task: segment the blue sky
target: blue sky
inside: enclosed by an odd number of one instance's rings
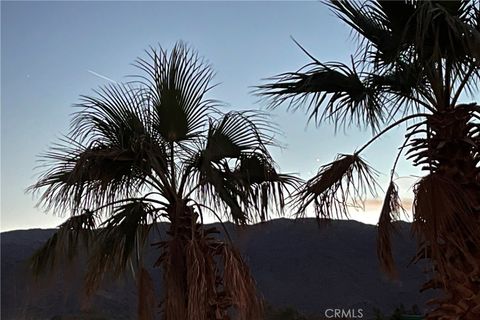
[[[291,35],[321,61],[349,61],[356,44],[346,25],[340,21],[321,2],[1,2],[1,230],[54,227],[65,219],[34,208],[37,197],[25,193],[25,189],[35,181],[37,156],[68,129],[70,115],[81,94],[91,94],[93,89],[108,82],[94,73],[119,81],[125,80],[125,76],[137,72],[131,64],[137,57],[145,57],[144,49],[158,44],[169,50],[177,40],[186,41],[211,62],[217,74],[214,80],[219,83],[210,96],[228,103],[234,109],[255,109],[266,108],[251,92],[253,86],[261,84],[261,79],[286,71],[293,71],[309,62],[308,57],[290,40]],[[307,117],[300,112],[293,114],[279,108],[271,113],[285,134],[280,139],[287,148],[272,152],[283,172],[296,172],[303,178],[307,178],[316,172],[319,166],[333,160],[337,153],[349,153],[369,139],[371,132],[351,128],[345,133],[340,131],[335,136],[333,126],[327,125],[306,127]],[[371,165],[382,173],[378,180],[386,188],[390,167],[402,140],[404,128],[399,128],[384,137],[363,154]],[[407,200],[412,197],[410,187],[419,172],[411,168],[409,161],[401,160],[398,172],[401,192]],[[353,218],[370,223],[376,223],[381,198],[369,200],[366,212],[353,212]]]

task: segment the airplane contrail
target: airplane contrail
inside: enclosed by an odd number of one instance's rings
[[[96,76],[108,81],[112,82],[116,84],[118,84],[118,82],[116,82],[116,81],[112,79],[102,75],[98,73],[91,70],[88,70],[86,71]]]

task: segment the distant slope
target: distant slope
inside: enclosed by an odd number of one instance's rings
[[[419,265],[407,266],[415,251],[415,242],[410,236],[409,223],[398,223],[399,232],[394,238],[395,255],[400,275],[399,280],[394,283],[389,281],[380,273],[376,253],[376,227],[353,221],[335,221],[328,225],[319,227],[314,219],[302,219],[295,221],[284,219],[278,219],[266,223],[240,228],[227,224],[227,229],[247,261],[258,284],[259,289],[269,303],[277,307],[291,306],[307,314],[323,314],[326,308],[362,308],[371,311],[374,307],[388,313],[401,304],[409,307],[416,304],[422,307],[431,294],[419,294],[419,288],[426,279]],[[124,281],[107,284],[88,302],[80,296],[83,264],[85,259],[74,267],[70,266],[62,268],[52,277],[34,284],[24,262],[55,230],[31,230],[6,232],[1,234],[1,319],[51,319],[58,316],[90,314],[92,319],[135,319],[136,295],[131,275],[127,275]],[[161,286],[161,270],[151,269],[160,296]],[[158,252],[152,247],[147,254],[152,265]]]

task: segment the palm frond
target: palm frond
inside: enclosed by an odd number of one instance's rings
[[[161,170],[164,164],[161,153],[161,149],[153,148],[157,153],[151,154],[151,150],[137,150],[129,148],[121,149],[104,145],[98,145],[86,147],[66,138],[62,144],[58,144],[43,156],[47,170],[42,174],[37,182],[28,189],[32,191],[44,190],[39,200],[39,204],[62,213],[70,209],[74,213],[83,208],[102,207],[118,199],[132,197],[150,184],[148,178],[154,165]]]
[[[211,81],[214,75],[210,66],[184,43],[178,42],[169,54],[161,48],[157,50],[153,48],[148,53],[149,61],[141,58],[137,59],[136,66],[145,72],[146,76],[142,77],[142,83],[147,86],[146,98],[152,109],[153,121],[155,130],[168,142],[178,142],[196,137],[206,124],[208,114],[213,111],[215,103],[211,100],[205,99],[205,95],[211,88]]]
[[[251,111],[246,111],[240,112],[232,111],[224,115],[219,119],[215,121],[211,121],[208,130],[205,149],[202,154],[206,161],[218,162],[227,158],[237,158],[244,152],[252,152],[254,151],[265,152],[267,146],[273,144],[274,140],[271,134],[275,132],[274,129],[262,113]]]
[[[111,84],[94,90],[95,95],[89,96],[85,95],[81,96],[81,102],[74,107],[81,109],[74,114],[71,123],[71,128],[69,136],[74,140],[81,142],[114,145],[121,147],[130,146],[131,140],[136,139],[140,136],[148,136],[150,133],[150,122],[147,107],[141,94],[141,90],[131,85],[119,84]]]
[[[384,111],[377,98],[375,88],[370,86],[368,81],[353,68],[340,63],[331,63],[327,64],[317,63],[311,63],[297,72],[281,74],[269,79],[275,82],[259,86],[257,94],[267,99],[271,108],[275,108],[287,101],[289,108],[297,109],[307,105],[306,111],[309,115],[309,120],[315,120],[317,125],[324,120],[328,120],[337,125],[352,125],[366,126],[377,129],[384,119]]]
[[[414,7],[410,3],[398,1],[394,3],[386,1],[373,1],[361,3],[341,0],[339,1],[335,0],[327,3],[336,15],[358,33],[360,42],[359,49],[363,49],[364,60],[368,60],[380,65],[394,63],[398,57],[401,49],[404,44],[409,18],[414,11]]]
[[[187,257],[186,262],[187,267],[188,299],[188,319],[209,320],[208,316],[211,314],[211,298],[217,296],[217,270],[215,264],[215,259],[212,250],[209,237],[200,237],[199,239],[195,238],[190,240],[187,244],[186,253]]]
[[[443,112],[438,112],[427,117],[427,119],[411,129],[408,135],[417,137],[412,140],[407,153],[408,159],[412,159],[416,166],[422,166],[422,169],[427,170],[431,172],[436,171],[447,161],[451,161],[452,155],[450,154],[446,155],[440,151],[450,148],[463,148],[462,155],[453,155],[460,161],[467,161],[473,157],[478,153],[478,144],[475,143],[476,139],[475,135],[478,130],[478,118],[480,114],[475,108],[476,103],[456,105],[454,109]],[[447,137],[441,132],[447,128],[452,132]],[[424,135],[419,137],[418,135]]]
[[[155,297],[153,281],[149,273],[146,269],[142,267],[139,271],[137,278],[138,304],[138,308],[137,312],[139,320],[152,320],[156,317],[154,315],[155,301]]]
[[[387,123],[390,119],[394,119],[400,112],[402,116],[421,112],[424,108],[431,109],[430,102],[433,98],[427,79],[422,71],[423,67],[415,63],[409,63],[397,62],[395,66],[382,72],[369,73],[368,77],[372,87],[378,92],[378,97],[379,103],[385,105],[388,110]]]
[[[158,139],[152,129],[152,123],[146,106],[135,87],[124,85],[110,85],[96,91],[97,97],[84,96],[81,104],[76,106],[82,109],[74,114],[69,135],[54,146],[50,151],[43,155],[44,164],[48,169],[41,175],[39,181],[29,189],[31,190],[45,189],[39,202],[47,208],[61,211],[102,206],[119,198],[130,196],[147,184],[153,172],[161,176],[167,172],[167,158],[164,142]]]
[[[272,127],[264,114],[252,111],[245,111],[241,112],[229,112],[215,121],[211,121],[207,134],[206,143],[200,147],[200,151],[188,160],[184,169],[184,175],[190,177],[184,179],[194,186],[200,186],[197,194],[199,199],[203,199],[201,202],[211,204],[217,210],[224,211],[228,207],[230,216],[237,222],[245,223],[249,214],[245,211],[252,211],[250,199],[251,193],[245,187],[235,171],[235,162],[249,154],[255,154],[266,159],[270,157],[267,149],[268,145],[276,144],[273,135],[276,129]],[[281,183],[288,181],[287,176],[279,176],[269,189],[276,183],[277,195],[283,199]]]
[[[332,217],[348,217],[348,205],[358,206],[367,193],[376,194],[376,182],[375,180],[376,172],[372,170],[370,166],[356,154],[352,155],[341,155],[334,161],[326,165],[322,166],[316,176],[306,182],[304,186],[297,191],[292,200],[292,207],[297,208],[296,216],[300,216],[304,214],[308,206],[313,203],[315,212],[317,218],[328,219]]]
[[[98,287],[107,271],[114,277],[119,277],[126,269],[130,264],[140,268],[141,264],[144,245],[148,238],[149,232],[153,224],[157,221],[156,214],[159,210],[145,201],[135,200],[119,206],[113,211],[113,215],[101,225],[103,228],[98,235],[95,245],[89,257],[87,273],[85,280],[85,288],[87,295],[92,294]]]
[[[415,7],[413,3],[408,1],[377,1],[372,5],[378,8],[378,15],[384,17],[384,22],[387,27],[391,30],[393,34],[400,35],[405,31],[406,27],[410,22],[410,17],[415,13]]]
[[[436,262],[437,269],[441,275],[445,274],[445,268],[448,264],[448,258],[444,256],[442,246],[448,244],[461,251],[463,256],[467,259],[472,257],[471,248],[480,246],[480,230],[479,225],[471,222],[474,215],[473,209],[475,206],[474,200],[469,197],[463,190],[462,186],[438,173],[432,173],[423,178],[416,184],[414,189],[415,197],[413,208],[413,213],[414,219],[412,228],[414,233],[424,244],[418,251],[428,249],[430,253],[430,257]]]
[[[88,250],[93,240],[96,227],[95,217],[91,211],[86,210],[83,214],[70,217],[67,221],[60,225],[58,229],[46,242],[43,246],[34,253],[30,259],[29,264],[35,276],[39,276],[52,270],[57,266],[60,261],[65,262],[71,262],[79,252],[80,247]]]
[[[243,224],[247,222],[248,218],[248,214],[242,209],[241,203],[245,203],[248,202],[248,196],[244,191],[240,189],[237,183],[233,179],[232,171],[224,161],[224,165],[220,167],[216,166],[209,167],[200,173],[201,177],[199,181],[198,197],[203,200],[203,202],[211,205],[213,209],[222,212],[228,213],[235,223],[239,223]]]
[[[226,294],[229,298],[233,306],[235,306],[238,312],[237,315],[239,320],[259,320],[264,318],[263,314],[264,310],[263,300],[259,296],[257,292],[255,283],[246,264],[237,250],[227,245],[224,245],[222,254],[224,263],[224,275],[223,273],[224,289]]]
[[[391,181],[387,190],[382,207],[378,224],[377,249],[377,253],[380,263],[380,265],[383,271],[392,278],[397,278],[397,273],[394,260],[391,243],[391,235],[395,230],[393,223],[399,219],[401,211],[404,211],[399,197],[397,185],[392,181]]]
[[[478,31],[473,27],[472,22],[469,16],[475,13],[475,7],[465,1],[451,2],[442,2],[427,1],[423,2],[417,2],[417,9],[414,16],[416,20],[415,43],[415,51],[421,61],[439,61],[440,58],[447,58],[454,69],[459,70],[466,64],[475,63],[471,60],[476,55],[475,50],[476,46],[474,40],[478,35]]]
[[[160,174],[165,173],[167,169],[167,157],[165,143],[155,129],[155,122],[147,100],[145,101],[143,89],[134,87],[130,85],[119,84],[107,86],[96,91],[97,96],[83,96],[82,103],[76,106],[83,109],[74,115],[71,125],[70,139],[90,146],[108,146],[113,149],[128,151],[136,156],[137,161],[150,165],[150,168]]]
[[[239,187],[247,196],[248,202],[243,204],[245,212],[251,211],[250,217],[254,220],[253,213],[260,214],[260,221],[267,221],[269,213],[276,213],[281,215],[285,206],[285,197],[291,195],[292,190],[297,190],[302,180],[290,174],[282,174],[278,173],[273,160],[263,154],[255,153],[249,153],[247,154],[242,154],[238,160],[238,164],[233,172],[233,180],[238,181]]]

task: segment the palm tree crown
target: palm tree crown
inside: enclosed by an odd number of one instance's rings
[[[391,180],[381,212],[379,223],[378,251],[382,267],[391,274],[395,273],[390,241],[392,226],[402,210],[394,177],[395,167],[401,152],[406,149],[408,157],[426,173],[416,185],[413,212],[413,229],[419,240],[418,258],[428,258],[433,262],[434,277],[424,288],[441,288],[448,294],[437,302],[437,309],[429,314],[429,319],[478,319],[480,315],[479,279],[480,249],[480,106],[476,103],[459,103],[465,93],[474,92],[480,79],[480,10],[478,1],[366,1],[359,3],[342,1],[331,1],[327,4],[338,17],[349,26],[358,37],[358,49],[352,57],[350,65],[338,62],[320,62],[300,47],[313,61],[297,71],[276,75],[272,81],[259,87],[259,93],[269,101],[271,107],[277,107],[285,102],[294,110],[305,107],[310,118],[318,123],[330,121],[339,126],[354,125],[371,128],[375,135],[370,141],[351,155],[345,155],[325,166],[297,192],[296,199],[299,215],[312,203],[319,217],[330,217],[335,214],[346,215],[348,203],[375,191],[375,183],[372,179],[372,171],[360,156],[361,152],[385,132],[408,121],[413,124],[409,127],[392,170]]]
[[[219,102],[206,98],[213,76],[212,68],[184,43],[178,43],[171,52],[151,48],[146,59],[138,59],[135,64],[143,73],[128,84],[112,84],[95,91],[95,96],[83,96],[71,123],[71,130],[65,138],[44,155],[46,171],[30,189],[41,191],[40,203],[49,209],[63,213],[69,211],[73,214],[32,259],[32,267],[38,272],[55,265],[55,261],[74,256],[78,247],[85,243],[90,256],[86,279],[87,293],[93,293],[106,273],[118,276],[128,267],[132,266],[139,285],[139,316],[143,319],[151,319],[153,302],[151,280],[143,265],[142,253],[150,232],[156,230],[156,222],[166,220],[170,222],[169,239],[156,244],[162,249],[157,265],[164,266],[165,292],[163,303],[164,319],[226,319],[229,308],[233,306],[244,320],[260,316],[261,302],[257,297],[254,284],[241,257],[231,244],[214,237],[215,230],[202,228],[203,216],[212,214],[219,218],[228,217],[240,224],[267,219],[272,212],[282,213],[286,189],[297,184],[298,178],[279,173],[267,148],[274,144],[275,129],[264,114],[251,111],[221,113],[218,108]]]

